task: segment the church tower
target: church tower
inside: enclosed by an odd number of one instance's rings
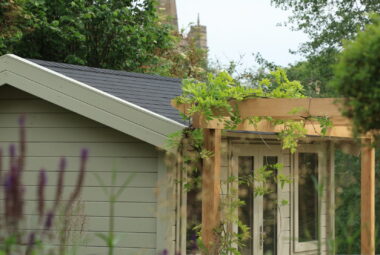
[[[176,0],[159,0],[159,4],[158,6],[159,10],[164,16],[168,17],[169,23],[174,26],[174,27],[177,31],[179,30],[178,21],[177,11],[176,4]]]
[[[198,48],[202,49],[207,51],[208,47],[207,46],[207,27],[203,25],[200,24],[200,18],[198,13],[198,15],[197,24],[192,26],[191,25],[190,31],[187,36],[188,39],[193,40]]]
[[[190,27],[190,31],[184,39],[182,43],[185,45],[191,41],[193,41],[197,47],[206,51],[208,50],[207,43],[207,27],[200,24],[200,19],[198,14],[197,24]],[[158,4],[159,11],[162,15],[167,17],[170,24],[179,32],[178,18],[176,4],[176,0],[159,0],[159,6]]]

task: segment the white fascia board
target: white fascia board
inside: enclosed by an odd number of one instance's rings
[[[8,54],[0,57],[0,85],[8,84],[50,102],[89,118],[115,129],[161,148],[164,148],[168,135],[184,128],[185,126],[177,122],[131,103],[94,88],[86,84],[73,79],[12,54]]]

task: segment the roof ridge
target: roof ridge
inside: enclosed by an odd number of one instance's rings
[[[79,70],[83,71],[101,73],[116,75],[132,77],[139,78],[143,78],[155,80],[161,80],[175,82],[179,82],[182,80],[178,78],[166,77],[162,76],[153,74],[147,74],[143,73],[131,72],[120,70],[109,69],[93,67],[82,65],[71,64],[51,61],[49,61],[38,59],[30,59],[26,59],[29,60],[38,64],[39,64],[52,67],[57,67],[65,69]]]

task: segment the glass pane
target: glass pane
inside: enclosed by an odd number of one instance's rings
[[[318,180],[318,153],[299,153],[299,172],[298,195],[299,200],[298,204],[299,224],[298,228],[299,232],[299,242],[305,242],[310,241],[317,240],[318,232],[318,194],[317,190]]]
[[[243,224],[247,225],[250,229],[250,239],[245,241],[244,245],[240,246],[239,250],[242,255],[253,255],[253,204],[254,200],[252,187],[243,182],[244,183],[239,183],[239,199],[245,202],[245,205],[240,207],[238,214],[239,218]],[[254,157],[250,156],[240,156],[238,160],[238,173],[239,179],[243,179],[248,176],[252,175],[254,168]],[[239,228],[239,232],[241,231]]]
[[[277,185],[273,178],[270,178],[270,182],[266,183],[270,193],[265,194],[263,198],[263,239],[263,251],[264,255],[277,255]],[[277,176],[277,169],[273,166],[278,163],[278,158],[275,156],[264,156],[263,160],[264,164],[269,171],[273,171],[273,176]]]

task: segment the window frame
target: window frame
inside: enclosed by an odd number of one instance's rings
[[[284,155],[283,157],[284,150],[282,149],[280,144],[266,144],[251,142],[234,142],[230,144],[231,148],[231,156],[229,162],[229,175],[236,177],[238,177],[238,158],[241,156],[254,156],[254,170],[259,168],[264,156],[274,156],[278,157],[278,163],[284,165]],[[253,244],[254,254],[259,253],[260,249],[255,246],[255,243],[259,244],[260,232],[257,226],[257,222],[263,223],[262,214],[262,210],[258,211],[254,212],[254,223],[255,221],[253,232],[255,233],[254,237],[257,240],[252,240]],[[281,227],[277,227],[277,254],[281,254],[281,252],[285,245],[284,245]],[[263,197],[256,199],[256,204],[255,206],[262,209]],[[281,224],[283,215],[278,210],[277,215],[277,224]],[[236,233],[238,232],[238,227],[235,223],[232,227],[232,231]],[[281,189],[281,184],[277,182],[277,196]],[[238,185],[235,181],[231,187],[236,190],[238,189]],[[238,210],[236,210],[236,217],[238,217]]]
[[[294,157],[294,179],[293,210],[293,234],[294,252],[300,252],[313,251],[318,250],[318,242],[322,240],[317,241],[321,238],[322,225],[321,222],[322,217],[320,213],[322,204],[322,198],[320,194],[318,194],[318,210],[317,214],[319,224],[318,229],[318,236],[317,240],[309,241],[305,242],[299,242],[299,188],[299,153],[316,153],[318,157],[318,183],[322,183],[324,171],[323,171],[325,164],[323,160],[323,147],[319,144],[308,145],[300,145]]]

